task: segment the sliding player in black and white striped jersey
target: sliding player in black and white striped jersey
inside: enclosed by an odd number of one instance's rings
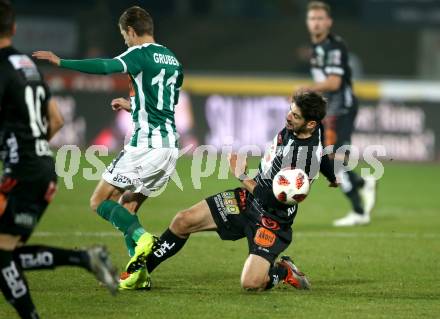
[[[280,170],[287,168],[301,168],[306,172],[312,182],[316,178],[319,170],[331,181],[335,181],[332,164],[327,155],[322,156],[324,147],[324,127],[319,123],[308,138],[301,138],[301,132],[308,129],[305,126],[301,127],[294,127],[294,122],[295,117],[301,117],[308,122],[317,115],[310,115],[306,107],[303,112],[297,108],[292,107],[291,112],[293,120],[287,119],[286,127],[282,130],[277,135],[261,160],[257,176],[254,179],[258,186],[257,192],[261,189],[270,194],[273,179]],[[258,197],[258,195],[264,196],[263,192],[256,195],[249,194],[248,201],[256,215],[263,214],[280,223],[285,224],[292,224],[296,214],[297,205],[291,207],[274,201],[275,207],[264,207]],[[297,98],[302,95],[297,95]]]
[[[217,231],[222,240],[238,240],[246,237],[248,241],[249,254],[244,266],[241,278],[242,287],[249,290],[261,290],[270,289],[280,281],[290,284],[299,289],[306,289],[311,287],[304,275],[298,270],[289,257],[283,257],[276,262],[277,257],[288,247],[292,239],[292,225],[298,210],[297,205],[286,205],[278,201],[272,191],[272,180],[278,171],[285,168],[297,167],[304,169],[310,178],[315,178],[320,169],[333,186],[337,185],[331,162],[327,156],[322,156],[323,142],[323,129],[320,123],[325,116],[326,102],[322,96],[313,92],[299,92],[294,97],[286,118],[286,125],[275,138],[273,144],[262,159],[257,177],[251,180],[243,176],[246,166],[244,161],[237,161],[237,155],[230,156],[230,169],[243,185],[239,188],[227,190],[212,196],[177,214],[166,231],[162,234],[153,252],[145,258],[148,271],[152,272],[160,263],[174,255],[183,247],[191,233],[202,231]]]

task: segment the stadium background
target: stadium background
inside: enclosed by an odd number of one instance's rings
[[[222,144],[222,135],[232,136],[237,145],[256,144],[263,148],[262,141],[268,141],[278,128],[279,120],[272,121],[252,136],[246,136],[261,114],[267,114],[275,119],[281,118],[287,105],[280,97],[288,97],[293,90],[309,79],[307,51],[308,37],[304,22],[305,0],[250,1],[179,1],[175,0],[155,1],[77,1],[71,4],[45,0],[35,1],[15,1],[18,12],[18,31],[15,41],[16,46],[27,52],[37,49],[49,49],[66,58],[113,57],[125,50],[117,26],[117,20],[121,11],[132,2],[148,7],[155,19],[157,41],[171,48],[183,63],[186,73],[184,89],[188,94],[179,118],[184,143]],[[354,144],[362,148],[371,144],[383,144],[387,148],[388,158],[395,160],[416,161],[434,161],[440,158],[440,130],[434,121],[439,118],[440,84],[440,37],[436,28],[440,23],[440,3],[436,1],[379,1],[375,0],[353,1],[330,1],[335,19],[334,31],[341,34],[349,46],[355,81],[355,90],[361,100],[361,108]],[[67,143],[85,146],[93,142],[106,143],[114,151],[122,145],[120,137],[125,136],[127,127],[121,118],[115,127],[114,115],[105,108],[112,97],[127,95],[127,82],[124,76],[92,77],[45,67],[47,76],[54,92],[59,98],[68,123],[56,141],[56,146]],[[214,104],[223,103],[234,109],[240,127],[230,125],[219,132],[209,119],[216,118],[215,107],[211,104],[213,96],[224,100],[214,99]],[[262,113],[239,111],[244,104],[262,109]],[[230,122],[232,112],[226,112],[225,123]]]
[[[345,230],[331,229],[331,220],[344,214],[348,207],[341,194],[328,190],[323,182],[317,183],[309,199],[304,203],[296,223],[295,242],[289,250],[311,276],[314,291],[304,294],[280,289],[263,296],[243,294],[239,289],[238,277],[246,251],[245,243],[222,243],[213,236],[196,236],[178,257],[155,274],[155,289],[145,295],[125,294],[111,300],[87,275],[75,270],[30,275],[29,279],[38,307],[46,318],[77,318],[187,317],[258,318],[294,316],[335,318],[368,317],[438,317],[440,309],[436,302],[440,297],[439,276],[440,230],[438,191],[440,148],[440,45],[440,2],[433,0],[332,0],[334,31],[344,37],[352,53],[356,92],[361,100],[361,109],[357,120],[354,144],[363,148],[372,144],[384,145],[388,153],[383,159],[385,174],[379,185],[379,200],[371,226]],[[155,20],[156,40],[173,50],[184,66],[186,74],[178,122],[183,144],[211,144],[220,149],[225,142],[237,146],[255,144],[262,148],[282,125],[290,93],[309,81],[307,54],[308,37],[304,22],[306,0],[235,0],[87,1],[15,0],[14,4],[18,15],[18,32],[14,42],[17,48],[29,53],[37,49],[47,49],[67,58],[113,57],[126,50],[117,26],[118,15],[128,6],[138,4],[151,12]],[[53,148],[66,144],[74,144],[86,149],[90,144],[103,143],[114,153],[122,147],[128,128],[126,116],[116,117],[109,105],[111,98],[128,95],[128,83],[125,75],[91,76],[62,70],[40,64],[65,117],[66,125],[54,141]],[[125,264],[126,256],[118,234],[89,212],[88,199],[96,181],[86,181],[80,173],[74,179],[74,189],[68,191],[61,182],[59,194],[36,233],[33,241],[70,246],[103,243],[108,245],[119,268]],[[202,189],[195,189],[190,179],[191,158],[181,158],[178,169],[184,188],[182,192],[172,183],[162,195],[147,202],[141,211],[142,221],[156,233],[161,233],[176,212],[217,191],[238,185],[233,181],[217,180],[216,174],[203,180]],[[13,313],[0,297],[0,318],[13,318]],[[80,169],[91,166],[83,158]]]

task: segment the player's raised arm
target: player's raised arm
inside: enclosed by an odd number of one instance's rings
[[[121,61],[117,59],[95,59],[73,60],[61,59],[51,51],[36,51],[31,55],[35,58],[42,60],[46,60],[51,63],[62,68],[70,69],[78,71],[85,73],[94,74],[107,74],[124,72],[124,67]]]
[[[46,60],[51,63],[57,66],[60,66],[60,58],[52,52],[50,51],[36,51],[34,52],[33,52],[32,56],[40,60]]]

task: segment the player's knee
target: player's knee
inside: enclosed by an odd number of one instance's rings
[[[138,203],[132,199],[132,197],[128,194],[123,194],[120,199],[119,202],[120,204],[130,212],[132,213],[136,213],[138,209]]]
[[[170,226],[170,229],[177,235],[186,235],[190,234],[193,223],[190,210],[184,210],[179,212],[178,212],[175,217],[174,217]]]
[[[125,202],[121,204],[121,205],[131,213],[134,214],[137,212],[138,208],[138,204],[135,202]]]
[[[266,283],[259,278],[257,277],[246,277],[241,279],[241,286],[244,290],[249,291],[263,291],[266,285]]]
[[[241,284],[242,288],[248,291],[260,291],[264,290],[267,284],[267,276],[262,276],[261,272],[257,272],[253,271],[255,272],[246,272],[242,273],[241,280]]]
[[[97,197],[93,195],[92,195],[89,202],[90,207],[95,213],[97,210],[97,209],[101,203],[102,201]]]
[[[123,193],[120,197],[119,202],[122,206],[124,206],[132,202],[132,198],[131,193],[128,193],[127,192]]]

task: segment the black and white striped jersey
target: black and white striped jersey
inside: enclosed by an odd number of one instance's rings
[[[272,183],[275,176],[280,170],[287,168],[300,168],[304,170],[312,181],[317,175],[320,170],[332,183],[336,180],[333,169],[333,165],[327,155],[322,156],[324,147],[323,136],[323,126],[320,124],[310,137],[305,139],[299,139],[290,131],[285,128],[275,137],[271,145],[266,151],[260,163],[257,175],[254,179],[257,184],[258,191],[253,194],[249,194],[247,201],[248,212],[255,217],[262,215],[269,217],[278,222],[284,224],[291,224],[296,216],[297,210],[297,205],[291,206],[285,205],[275,199],[272,189]],[[270,196],[272,200],[262,200],[262,196],[258,196],[264,192],[264,197]]]
[[[310,61],[311,73],[314,81],[319,83],[325,81],[329,75],[336,75],[341,76],[342,80],[341,86],[337,91],[331,92],[327,92],[323,95],[328,99],[327,115],[340,115],[348,113],[349,109],[358,105],[352,89],[352,72],[350,67],[347,47],[341,37],[331,34],[330,35],[320,43],[312,44],[312,56]]]

